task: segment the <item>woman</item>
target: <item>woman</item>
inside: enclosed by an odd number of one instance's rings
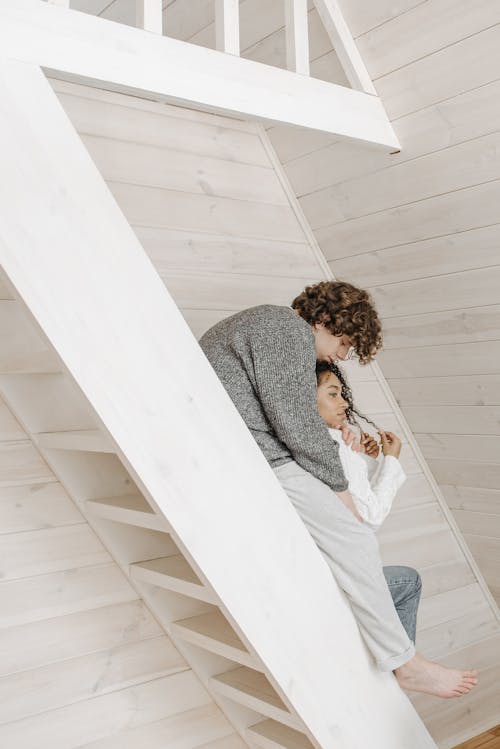
[[[340,367],[334,363],[318,361],[316,366],[318,411],[329,428],[330,435],[339,444],[339,454],[352,497],[364,522],[374,530],[378,529],[389,513],[398,490],[407,478],[399,461],[402,441],[392,433],[380,430],[375,423],[357,411],[354,405],[352,392]],[[415,569],[405,566],[383,566],[383,572],[400,619],[411,640],[415,643],[417,614],[422,585],[420,575]],[[376,440],[362,429],[356,417],[374,425],[381,438],[383,461],[377,462],[380,450]],[[361,441],[354,447],[346,444],[345,433],[348,424],[357,426],[361,434]]]

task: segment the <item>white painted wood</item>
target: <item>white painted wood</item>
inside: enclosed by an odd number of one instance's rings
[[[77,570],[70,569],[18,580],[0,583],[0,591],[2,598],[2,610],[0,614],[0,629],[19,626],[30,622],[34,622],[102,606],[136,600],[138,596],[119,569],[113,564],[87,567]]]
[[[489,638],[498,631],[497,621],[488,605],[484,604],[476,607],[465,615],[461,615],[458,619],[446,621],[445,626],[439,624],[421,631],[418,636],[418,649],[428,658],[434,660],[442,658],[448,654],[474,643]]]
[[[229,198],[179,192],[151,187],[113,182],[108,184],[113,195],[130,222],[136,226],[155,226],[180,230],[189,230],[218,234],[223,233],[242,237],[274,240],[281,239],[286,241],[303,243],[304,237],[289,207],[284,205],[272,205]]]
[[[424,597],[428,597],[471,584],[477,580],[475,574],[468,562],[456,555],[450,554],[446,560],[430,566],[420,568],[421,576],[425,590]],[[495,616],[495,610],[490,606],[491,613]]]
[[[289,712],[267,679],[263,674],[244,666],[242,666],[211,678],[210,683],[214,690],[228,698],[247,706],[294,729],[303,730],[304,726],[298,717]]]
[[[269,127],[266,131],[276,153],[279,157],[282,164],[285,164],[288,160],[319,149],[326,145],[334,144],[339,141],[335,137],[318,131],[314,131],[303,128],[292,127],[283,125]]]
[[[498,250],[497,246],[499,227],[495,225],[489,227],[474,229],[457,234],[434,238],[402,246],[380,250],[358,256],[335,259],[335,268],[342,277],[352,278],[364,286],[402,282],[415,279],[428,277],[430,263],[435,276],[498,265]]]
[[[311,539],[203,357],[149,261],[144,254],[38,71],[12,66],[7,83],[17,91],[16,78],[22,74],[25,90],[34,94],[20,100],[4,84],[13,144],[3,168],[9,173],[9,195],[16,195],[16,203],[3,194],[1,203],[6,213],[2,262],[36,318],[43,318],[43,327],[111,436],[134,480],[140,480],[168,518],[182,546],[188,546],[193,560],[261,659],[288,703],[300,714],[319,742],[332,747],[331,720],[341,720],[361,698],[366,721],[349,721],[342,729],[352,741],[376,741],[385,748],[400,747],[400,735],[412,734],[420,747],[434,745],[391,675],[372,672],[350,610]],[[14,230],[21,195],[28,201],[35,231],[24,239]],[[36,133],[29,126],[21,110],[12,121],[13,112],[34,95],[38,103]],[[59,195],[59,235],[48,234],[46,201],[52,200]],[[384,705],[393,704],[391,721],[381,724],[373,696],[384,693]],[[70,337],[59,309],[70,288],[73,316]],[[142,289],[149,304],[138,307],[130,305],[131,279]],[[291,541],[268,559],[264,552],[278,535]],[[225,422],[231,435],[230,454],[221,450],[220,429]],[[345,669],[361,677],[332,683],[331,673]],[[68,258],[66,222],[70,220],[75,249]],[[32,259],[43,256],[44,284]],[[92,274],[92,304],[87,296],[86,274]],[[298,544],[302,547],[300,569],[295,564]],[[45,187],[40,193],[35,187],[34,173]],[[47,289],[47,278],[64,282]],[[293,696],[285,693],[291,678],[294,684]],[[312,635],[305,641],[296,635],[306,630]],[[108,304],[110,283],[113,287],[113,305]],[[45,165],[46,153],[51,154],[50,169]],[[245,507],[245,524],[241,523],[242,501]],[[255,555],[255,538],[259,538],[259,554]],[[121,276],[116,276],[118,252]],[[297,642],[305,651],[298,657]],[[73,170],[65,168],[70,156]],[[33,251],[42,243],[44,253]],[[317,584],[309,585],[312,573]],[[290,569],[299,570],[291,579]]]
[[[254,669],[257,667],[255,657],[249,653],[230,625],[219,610],[214,611],[196,616],[176,621],[171,624],[171,630],[173,634],[188,642]]]
[[[362,216],[420,200],[498,179],[500,175],[500,165],[496,154],[500,136],[495,133],[404,163],[400,163],[372,174],[359,177],[352,183],[334,185],[301,198],[301,203],[314,228]],[[327,215],[328,206],[332,211],[332,206],[340,206],[331,216]],[[431,185],[428,179],[429,172],[435,176]]]
[[[109,650],[119,643],[136,642],[160,636],[162,630],[141,600],[128,602],[94,608],[84,611],[4,629],[0,630],[1,675],[34,669],[65,659],[72,659],[90,653]]]
[[[377,80],[377,91],[383,101],[391,121],[414,111],[489,83],[498,78],[495,72],[498,64],[498,43],[500,31],[497,23],[479,33],[468,36],[460,41],[390,73]],[[481,56],[476,52],[481,49]],[[439,69],[439,76],[434,72]]]
[[[465,0],[431,0],[426,3],[418,3],[406,13],[400,14],[360,37],[357,41],[360,53],[368,66],[373,78],[377,79],[394,70],[408,65],[414,61],[429,57],[435,52],[452,45],[493,25],[499,21],[498,7],[495,0],[488,0],[478,3],[470,3]]]
[[[303,75],[309,75],[309,38],[308,21],[307,0],[284,0],[285,6],[285,26],[286,48],[286,68]]]
[[[84,521],[83,517],[60,484],[52,481],[44,484],[25,484],[17,486],[7,486],[0,489],[0,528],[2,533],[11,533],[65,525],[73,525]]]
[[[441,483],[448,484],[455,482],[460,485],[470,486],[489,489],[495,489],[499,486],[500,468],[498,463],[476,462],[472,460],[465,461],[457,459],[439,459],[429,458],[428,462],[437,479]]]
[[[370,291],[382,315],[388,318],[399,315],[403,307],[410,314],[417,314],[447,310],[465,309],[480,306],[482,302],[486,305],[494,305],[499,300],[498,291],[500,276],[500,265],[487,268],[481,268],[468,271],[397,283],[386,286],[372,287]]]
[[[96,431],[96,419],[77,386],[64,373],[24,373],[20,376],[13,374],[0,375],[0,390],[26,429],[32,433],[47,432],[65,432],[69,438],[71,432]]]
[[[66,749],[112,736],[126,730],[161,720],[169,716],[198,706],[207,705],[210,697],[190,670],[152,680],[91,699],[85,700],[59,708],[55,711],[43,712],[26,720],[10,722],[0,727],[0,738],[5,746],[19,746],[25,749],[36,744],[42,734],[54,749]]]
[[[137,226],[133,228],[142,245],[161,276],[166,276],[173,271],[183,270],[198,274],[207,271],[213,274],[249,274],[254,278],[263,276],[264,269],[266,276],[273,276],[277,286],[281,285],[280,277],[301,279],[296,281],[297,287],[310,275],[314,273],[314,259],[307,243],[289,242],[278,240],[236,237],[231,235],[215,234],[168,228],[148,227]],[[269,290],[269,299],[274,299],[273,292]]]
[[[164,517],[156,514],[141,495],[125,495],[127,496],[113,497],[100,499],[86,500],[85,505],[87,510],[94,515],[114,521],[159,531],[169,532],[170,526]]]
[[[0,443],[0,487],[19,486],[27,484],[44,484],[56,480],[48,467],[29,440],[14,440]]]
[[[488,513],[495,512],[500,505],[500,490],[496,489],[492,490],[470,486],[450,485],[441,485],[441,488],[447,500],[449,506],[453,509],[461,509]]]
[[[313,272],[308,278],[297,279],[284,276],[280,278],[280,283],[277,289],[276,277],[252,276],[238,274],[184,273],[176,271],[168,271],[160,275],[179,308],[184,308],[191,305],[200,309],[226,309],[228,316],[231,311],[241,309],[258,304],[266,304],[272,294],[275,304],[286,306],[290,305],[298,290],[315,280],[316,276]]]
[[[86,523],[79,523],[73,526],[53,528],[5,534],[0,537],[1,580],[10,580],[58,571],[97,565],[111,561],[110,555]]]
[[[204,195],[230,197],[236,199],[281,205],[288,204],[278,179],[271,169],[202,157],[154,147],[88,136],[83,136],[83,140],[99,170],[107,181],[124,182]]]
[[[19,372],[60,372],[61,366],[53,352],[33,329],[18,303],[12,300],[1,300],[0,305],[0,373]]]
[[[345,21],[342,11],[336,0],[313,0],[317,11],[329,35],[332,45],[344,68],[352,87],[368,93],[376,95],[377,93],[359,52],[348,26]]]
[[[455,590],[451,590],[438,595],[423,599],[419,612],[420,626],[424,630],[429,626],[434,626],[439,623],[449,621],[458,617],[465,608],[472,610],[483,603],[484,599],[480,586],[475,582],[469,586]]]
[[[346,142],[309,148],[299,138],[283,151],[286,170],[297,195],[310,195],[308,216],[318,228],[315,233],[336,277],[374,288],[378,308],[383,312],[384,349],[379,359],[385,372],[395,375],[395,393],[404,412],[411,406],[416,417],[422,406],[427,409],[419,424],[427,436],[436,431],[440,445],[430,444],[433,477],[445,482],[457,505],[463,503],[483,533],[486,521],[478,516],[478,507],[485,516],[496,515],[496,494],[499,481],[495,434],[491,434],[498,397],[498,294],[489,269],[498,264],[498,171],[495,166],[481,186],[483,168],[494,164],[496,149],[481,158],[481,148],[498,137],[500,111],[493,71],[498,69],[498,8],[490,2],[463,5],[440,0],[403,6],[378,1],[362,8],[356,0],[343,6],[348,21],[376,9],[382,22],[356,41],[370,70],[385,74],[376,83],[379,92],[384,91],[403,150],[390,156],[354,148]],[[421,532],[429,548],[425,559],[414,542],[405,543],[396,526],[392,540],[382,538],[382,549],[386,562],[414,564],[422,574],[425,595],[430,583],[436,595],[480,581],[491,612],[496,612],[492,595],[499,601],[498,573],[499,553],[486,536],[467,534],[466,541],[475,537],[473,557],[462,539],[462,550],[445,531]],[[428,642],[420,626],[416,644],[420,647],[420,633],[431,657],[446,657],[446,648],[454,649],[451,665],[459,667],[475,654],[467,646],[477,638],[486,653],[492,645],[487,615],[481,628],[481,607],[469,605],[460,617],[436,625]],[[475,734],[487,714],[492,725],[497,711],[492,677],[484,687],[484,703],[476,694],[466,725],[458,705],[447,705],[446,717],[430,697],[426,718],[441,746],[451,747]],[[411,494],[405,486],[394,507],[403,529],[405,506],[411,507]],[[483,427],[485,404],[494,408],[490,426]],[[315,26],[316,41],[311,40],[312,51],[323,43]],[[459,560],[461,552],[471,563],[470,569]],[[324,65],[334,57],[325,50]],[[491,518],[492,533],[496,533],[496,518]],[[467,421],[470,417],[474,434],[470,436]],[[476,406],[484,410],[472,418]],[[434,18],[444,19],[445,30]],[[431,498],[438,488],[432,483]],[[459,514],[460,521],[473,522]]]
[[[215,19],[216,41],[216,49],[225,53],[239,56],[240,52],[239,2],[240,0],[215,0]]]
[[[458,409],[448,406],[417,406],[407,406],[405,411],[408,421],[415,432],[424,432],[426,426],[430,433],[445,434],[472,434],[495,435],[500,433],[500,406],[468,406]]]
[[[221,127],[219,144],[228,148],[238,133],[246,133],[248,137],[241,135],[239,140],[234,142],[234,147],[239,142],[243,151],[253,143],[255,147],[252,156],[256,163],[268,163],[263,156],[263,150],[255,136],[256,123],[226,114],[220,115],[199,110],[176,106],[163,101],[155,101],[140,97],[135,97],[114,91],[47,76],[54,90],[63,96],[83,98],[87,107],[93,106],[88,114],[93,115],[95,106],[98,111],[106,110],[106,105],[125,107],[130,111],[129,116],[143,114],[141,125],[137,128],[137,121],[133,121],[129,127],[124,125],[125,140],[134,140],[141,143],[145,136],[147,141],[152,131],[157,138],[161,138],[160,122],[165,123],[165,117],[173,120],[164,137],[175,137],[184,127],[188,128],[186,139],[177,139],[178,150],[192,151],[190,135],[197,133],[201,136],[206,135],[203,144],[203,154],[215,138],[210,139],[210,133],[217,135],[217,128]],[[89,125],[95,124],[95,117],[85,117],[85,110],[80,106],[80,114]],[[121,123],[112,121],[107,123],[114,134]],[[245,161],[244,155],[234,151],[234,161]],[[161,120],[154,118],[148,123],[150,114],[162,116]],[[106,127],[106,116],[99,124],[100,128]],[[188,124],[206,127],[191,130]],[[222,158],[229,158],[226,150],[222,152]],[[252,159],[247,163],[254,163]]]
[[[111,649],[64,660],[31,670],[20,672],[0,678],[0,724],[26,719],[37,714],[56,709],[108,693],[187,670],[187,664],[164,634],[142,641],[123,644]]]
[[[467,308],[463,310],[448,310],[444,312],[426,313],[409,316],[399,316],[389,319],[385,326],[384,345],[385,349],[393,349],[409,345],[422,346],[456,343],[469,344],[485,340],[498,340],[500,336],[500,305],[487,305],[476,308]]]
[[[310,741],[307,736],[300,732],[283,724],[271,719],[267,719],[249,727],[246,732],[246,735],[251,742],[262,749],[312,749],[313,745]]]
[[[424,377],[429,373],[429,363],[425,356],[432,355],[433,363],[433,371],[439,371],[440,376],[447,377],[466,375],[474,376],[491,375],[497,374],[497,365],[500,355],[500,342],[496,340],[467,343],[467,356],[464,355],[464,344],[444,344],[436,346],[392,349],[380,352],[378,358],[389,381],[393,378]]]
[[[26,433],[19,422],[15,417],[11,410],[6,403],[0,400],[0,440],[5,441],[13,441],[26,439]]]
[[[397,142],[379,99],[366,94],[268,66],[264,67],[230,54],[222,58],[218,52],[135,30],[116,24],[105,26],[106,22],[88,15],[76,13],[67,18],[62,10],[34,0],[22,0],[14,6],[3,7],[0,39],[4,55],[72,75],[76,81],[92,78],[108,82],[125,93],[140,92],[144,95],[180,103],[188,101],[200,107],[231,114],[305,126],[336,133],[390,147],[397,147]],[[163,71],[175,66],[176,75],[165,77]],[[148,64],[137,65],[135,60],[143,55]],[[65,34],[68,44],[60,45],[60,34]],[[301,106],[304,96],[308,101],[308,107]],[[79,40],[78,44],[71,43],[72,35]],[[108,30],[103,44],[103,30]]]
[[[109,0],[71,0],[71,7],[76,10],[89,13],[95,15],[99,15],[100,12],[104,10],[109,3]]]
[[[500,194],[500,180],[494,181],[406,205],[403,209],[398,207],[319,229],[315,234],[327,258],[330,254],[330,248],[337,245],[343,256],[381,249],[407,243],[474,229],[498,223],[498,215],[496,207]]]
[[[162,11],[162,0],[135,0],[136,4],[136,26],[141,29],[161,35],[163,30],[162,27],[163,22]]]
[[[152,723],[136,726],[122,731],[116,735],[107,737],[84,745],[85,749],[121,749],[136,746],[151,749],[165,749],[165,746],[174,746],[180,739],[186,746],[207,749],[246,749],[246,746],[240,737],[232,731],[231,727],[215,705],[203,705],[196,708],[185,710],[175,715]]]
[[[41,447],[65,450],[81,450],[93,452],[116,452],[109,439],[99,430],[76,430],[67,432],[54,432],[38,433],[36,436],[36,443]]]
[[[500,462],[500,436],[491,436],[485,441],[484,435],[464,434],[415,433],[416,438],[424,454],[428,457],[441,459],[452,458],[488,463]]]
[[[208,603],[217,604],[218,600],[210,588],[204,586],[182,555],[178,554],[163,558],[132,564],[130,570],[132,580],[138,580],[186,595]]]

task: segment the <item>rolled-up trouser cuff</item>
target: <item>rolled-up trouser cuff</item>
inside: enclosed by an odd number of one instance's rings
[[[415,644],[411,643],[410,647],[402,654],[391,657],[382,661],[378,661],[377,664],[378,668],[383,671],[391,671],[401,666],[413,658],[416,652]]]

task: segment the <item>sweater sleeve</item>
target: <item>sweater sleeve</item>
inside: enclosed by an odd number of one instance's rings
[[[251,346],[255,380],[259,398],[268,420],[277,436],[287,447],[295,461],[304,469],[329,486],[336,492],[347,490],[347,483],[339,456],[338,445],[331,438],[326,424],[319,414],[317,404],[317,388],[315,370],[316,358],[312,331],[304,327],[304,321],[295,321],[288,318],[283,324],[277,325],[272,336],[261,331],[252,337]]]

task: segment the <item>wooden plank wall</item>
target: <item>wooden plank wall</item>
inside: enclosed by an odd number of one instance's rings
[[[63,488],[5,402],[0,399],[0,550],[1,568],[0,599],[0,745],[32,749],[44,742],[50,749],[136,747],[158,748],[168,746],[212,749],[243,749],[243,742],[146,607]],[[1,300],[2,312],[18,302]],[[8,333],[2,330],[2,344]]]
[[[370,148],[278,127],[267,130],[306,217],[335,276],[351,280],[370,289],[384,318],[385,348],[378,360],[438,484],[495,598],[500,604],[500,437],[498,412],[500,401],[499,193],[500,93],[500,6],[495,0],[473,3],[457,0],[403,0],[399,2],[354,0],[339,3],[402,144],[402,153],[384,154]],[[483,659],[485,669],[480,689],[466,700],[444,706],[424,697],[415,700],[436,737],[445,743],[462,730],[479,730],[498,721],[500,663],[498,641],[486,631],[473,646],[450,646],[457,656],[447,661],[459,664]],[[341,83],[336,57],[313,10],[310,14],[311,71],[315,75]],[[252,56],[270,64],[284,65],[283,29],[253,41]],[[189,30],[189,40],[207,44],[212,30],[206,26]],[[458,594],[466,588],[466,579],[457,577],[447,585]],[[466,627],[464,598],[456,611],[458,628]],[[267,20],[255,22],[269,31],[276,18],[269,9]],[[242,6],[257,8],[257,1],[247,0]]]
[[[197,336],[217,320],[237,310],[261,302],[288,304],[307,282],[324,278],[324,268],[315,252],[314,239],[304,223],[294,194],[280,183],[281,167],[263,131],[253,124],[54,81],[57,94],[122,209]],[[385,564],[409,564],[418,568],[423,578],[423,598],[419,615],[417,646],[424,654],[458,666],[491,667],[481,691],[458,704],[444,712],[441,700],[415,696],[414,703],[442,747],[449,747],[491,723],[495,688],[492,680],[500,675],[500,661],[489,662],[500,641],[500,625],[482,587],[450,522],[447,508],[441,506],[411,444],[405,440],[402,457],[409,479],[396,502],[395,509],[379,535]],[[371,367],[352,370],[358,404],[387,428],[402,432],[400,418]],[[299,132],[275,128],[273,142],[280,136],[280,153],[325,144],[324,136]]]

